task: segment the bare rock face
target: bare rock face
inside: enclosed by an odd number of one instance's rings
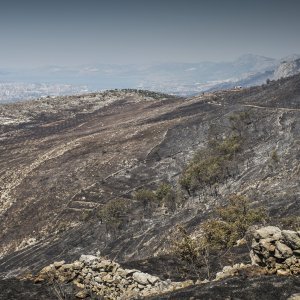
[[[286,77],[291,76],[292,76],[299,73],[300,71],[300,59],[297,59],[295,60],[283,62],[278,66],[274,73],[274,78],[275,80]]]
[[[278,227],[269,226],[260,229],[255,232],[250,255],[253,264],[266,267],[269,273],[281,275],[300,274],[300,231],[283,230],[281,231]]]

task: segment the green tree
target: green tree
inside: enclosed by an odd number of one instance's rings
[[[204,266],[204,262],[202,249],[200,245],[196,239],[192,239],[184,227],[180,226],[177,226],[176,230],[175,239],[171,242],[173,242],[172,247],[172,251],[179,260],[178,267],[178,271],[185,277],[200,277],[200,269]]]
[[[105,224],[108,231],[110,231],[110,230],[114,232],[119,229],[121,229],[122,226],[126,220],[127,216],[128,209],[128,205],[124,199],[115,199],[105,204],[98,210],[97,215],[100,220]]]
[[[216,208],[215,212],[217,216],[215,219],[206,221],[202,224],[203,236],[205,242],[212,250],[227,249],[234,246],[238,240],[244,238],[245,235],[248,229],[251,225],[265,222],[267,218],[266,210],[260,207],[256,208],[251,207],[249,199],[245,196],[233,194],[229,197],[227,206]]]
[[[160,205],[164,205],[167,209],[171,211],[175,211],[176,209],[176,195],[171,185],[166,183],[162,183],[158,188],[155,193]]]
[[[187,275],[189,271],[199,275],[201,273],[199,269],[204,267],[206,270],[207,277],[210,278],[210,267],[212,263],[212,258],[215,259],[215,255],[221,256],[229,251],[236,243],[240,239],[244,238],[247,231],[251,225],[263,223],[267,220],[267,215],[264,209],[259,207],[253,208],[250,204],[249,199],[244,196],[238,195],[231,195],[228,200],[228,205],[221,207],[217,207],[214,211],[215,217],[204,222],[200,226],[199,231],[200,233],[197,238],[192,238],[184,228],[180,227],[178,229],[172,243],[172,248],[173,252],[179,259],[182,265],[182,268],[186,275]]]
[[[241,112],[237,112],[233,114],[229,117],[231,128],[232,131],[237,133],[240,137],[242,137],[244,132],[249,124],[251,123],[251,120],[249,112],[243,111]]]
[[[276,150],[274,150],[272,151],[270,156],[272,160],[274,163],[278,163],[280,160],[278,154]]]
[[[151,214],[151,212],[155,206],[157,206],[159,202],[158,201],[156,194],[152,190],[143,188],[139,190],[134,194],[134,199],[138,201],[142,204],[144,212],[144,216],[147,215]]]

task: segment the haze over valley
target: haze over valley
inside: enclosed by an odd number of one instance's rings
[[[292,55],[279,59],[275,59],[257,55],[248,54],[240,56],[237,60],[226,62],[175,63],[168,63],[140,65],[108,65],[100,64],[72,67],[54,66],[30,69],[4,69],[0,74],[0,102],[4,103],[38,98],[40,97],[66,95],[105,90],[128,88],[149,90],[183,96],[195,95],[202,92],[234,87],[239,86],[246,87],[263,84],[267,79],[272,80],[297,74],[300,70],[300,55]]]

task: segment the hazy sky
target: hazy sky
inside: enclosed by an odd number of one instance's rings
[[[118,64],[162,62],[196,62],[208,60],[217,61],[233,59],[244,53],[251,53],[274,57],[281,57],[294,53],[300,53],[300,0],[155,0],[75,0],[69,1],[59,0],[10,0],[0,5],[0,32],[1,44],[0,67],[15,66],[36,66],[53,64],[60,65],[76,65],[92,63],[114,63]]]

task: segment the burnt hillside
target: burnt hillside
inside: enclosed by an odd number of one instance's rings
[[[164,276],[172,262],[163,258],[176,224],[182,224],[192,232],[208,217],[214,206],[224,202],[231,193],[241,193],[249,197],[254,205],[264,205],[273,219],[300,214],[299,196],[300,100],[300,75],[262,85],[245,89],[224,91],[187,98],[180,98],[155,93],[131,90],[114,91],[78,96],[60,97],[0,106],[0,220],[2,230],[0,234],[0,274],[9,277],[35,271],[56,260],[75,260],[82,254],[93,254],[99,251],[103,254],[129,265]],[[214,185],[205,185],[189,193],[179,185],[178,180],[195,152],[209,147],[209,141],[227,136],[232,130],[236,131],[243,141],[241,152],[234,159],[234,169],[226,179],[216,181]],[[141,188],[156,189],[161,182],[166,182],[176,190],[180,190],[181,200],[171,207],[153,207],[148,211],[134,197],[134,193]],[[120,226],[110,228],[99,216],[99,209],[117,199],[123,201],[130,207],[120,218]],[[240,116],[247,116],[233,129],[230,120],[241,120]],[[160,269],[156,263],[161,259],[166,266]]]

